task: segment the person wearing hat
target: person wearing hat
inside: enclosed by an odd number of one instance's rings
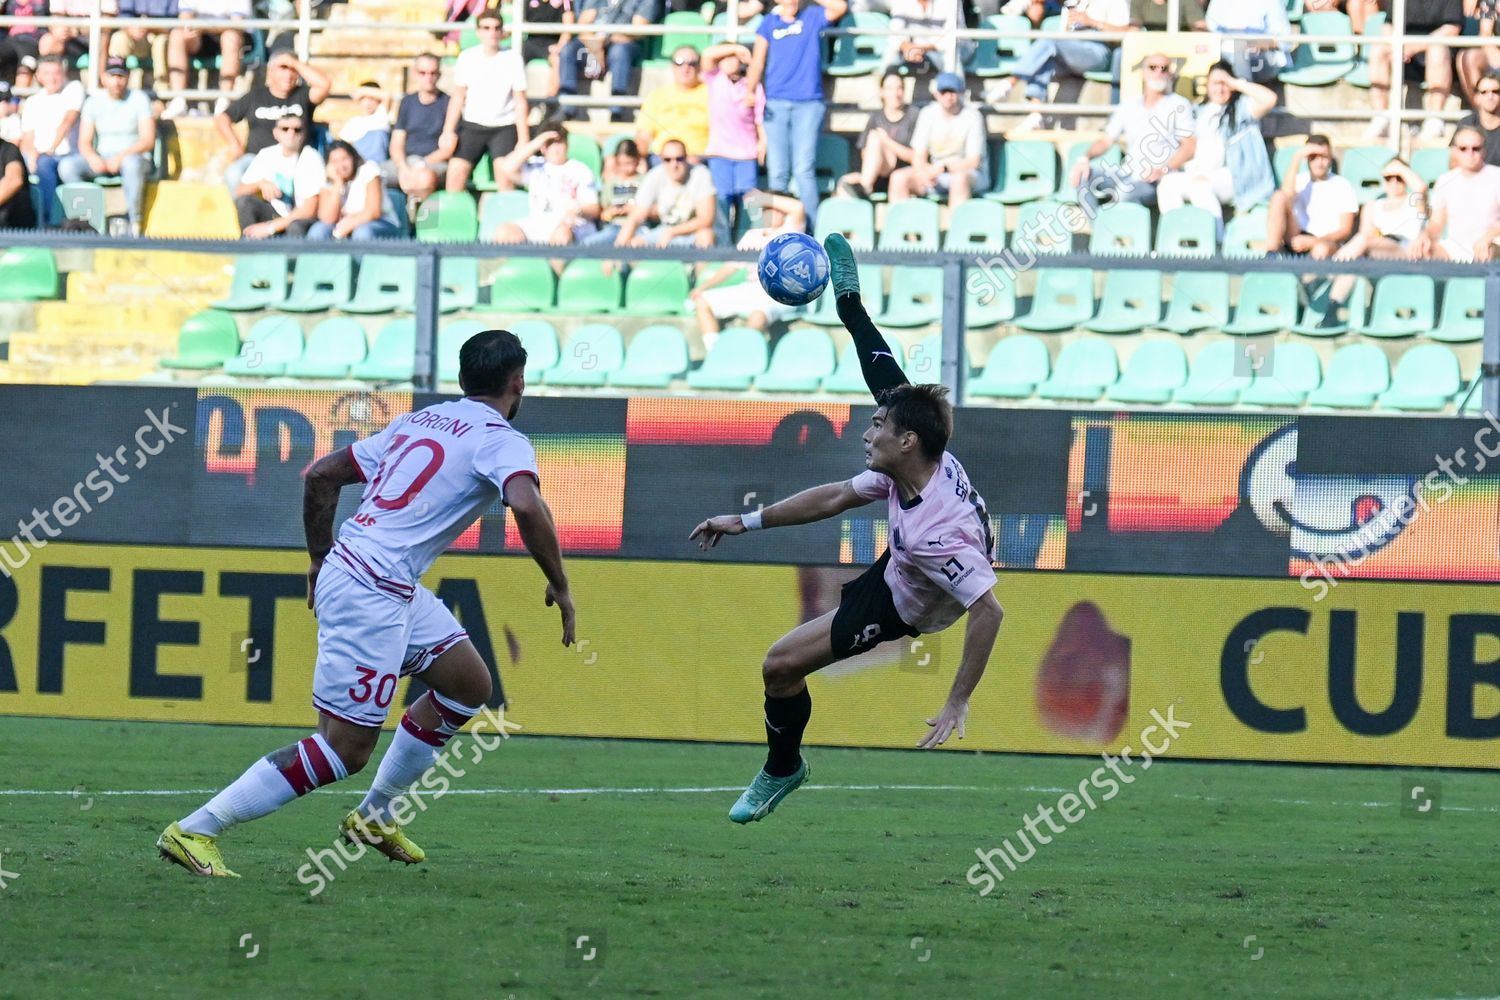
[[[146,183],[153,168],[152,152],[156,142],[156,125],[149,100],[143,91],[129,89],[126,61],[119,57],[109,57],[104,66],[104,92],[91,95],[85,100],[80,117],[80,130],[77,151],[62,160],[58,168],[59,178],[63,184],[91,181],[101,176],[119,176],[122,180],[132,234],[141,232]]]
[[[964,100],[964,82],[954,73],[941,73],[934,82],[935,99],[918,114],[912,141],[913,160],[910,166],[899,168],[890,176],[889,193],[892,202],[925,195],[932,190],[947,197],[951,208],[988,189],[990,173],[985,125],[978,109]]]

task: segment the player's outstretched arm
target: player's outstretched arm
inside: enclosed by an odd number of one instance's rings
[[[524,545],[548,581],[545,598],[546,606],[557,606],[561,614],[563,628],[562,641],[565,646],[573,644],[575,631],[575,610],[563,564],[560,544],[550,509],[541,495],[536,481],[528,475],[518,475],[508,481],[505,488],[505,501],[515,520]]]
[[[937,716],[925,721],[931,729],[916,745],[921,748],[933,748],[943,745],[956,728],[959,739],[964,738],[969,699],[983,676],[1003,619],[1003,610],[991,590],[969,607],[964,646],[960,665],[947,700]]]
[[[748,530],[804,524],[827,519],[848,510],[872,502],[856,493],[850,480],[810,488],[749,515],[722,515],[709,518],[697,525],[690,534],[690,540],[698,540],[701,549],[713,548],[723,536],[741,534]]]
[[[344,487],[361,481],[363,476],[348,447],[343,448],[315,461],[304,473],[304,524],[306,543],[311,562],[308,572],[307,606],[312,609],[316,580],[324,560],[333,545],[333,524],[340,491]]]

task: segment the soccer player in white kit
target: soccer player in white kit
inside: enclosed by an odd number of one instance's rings
[[[811,773],[801,753],[802,737],[812,712],[805,677],[826,666],[889,641],[945,630],[967,612],[969,617],[960,665],[946,701],[917,745],[925,749],[942,745],[955,730],[963,738],[969,698],[983,675],[1004,614],[994,595],[993,542],[987,511],[958,460],[945,450],[952,431],[952,409],[942,385],[911,385],[860,302],[857,269],[847,242],[836,233],[827,238],[836,306],[858,349],[865,378],[879,405],[863,438],[867,470],[847,481],[814,487],[748,515],[723,515],[704,520],[691,533],[703,549],[713,547],[723,536],[824,520],[879,499],[887,501],[890,544],[885,554],[862,575],[844,586],[839,607],[790,631],[770,648],[763,665],[768,754],[765,766],[732,807],[729,818],[739,824],[763,819]]]
[[[490,672],[452,613],[419,581],[453,540],[499,499],[508,507],[524,543],[546,578],[545,604],[560,607],[563,644],[573,644],[575,613],[551,512],[540,494],[534,449],[513,425],[525,390],[526,351],[509,331],[491,330],[475,334],[461,346],[459,382],[466,396],[402,415],[379,433],[315,461],[305,473],[304,518],[309,555],[308,606],[316,612],[319,633],[312,702],[319,713],[317,733],[263,757],[204,806],[169,826],[156,842],[161,855],[198,875],[237,877],[224,863],[215,839],[228,827],[271,813],[296,797],[360,771],[375,747],[401,676],[419,675],[430,689],[408,707],[362,803],[342,820],[341,837],[370,844],[390,858],[412,864],[426,856],[393,819],[390,808],[433,764],[444,745],[491,698]],[[332,528],[340,489],[358,482],[366,484],[358,511],[342,524],[335,544]]]

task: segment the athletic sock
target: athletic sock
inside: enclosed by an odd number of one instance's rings
[[[839,317],[853,338],[865,381],[878,404],[886,390],[909,382],[895,357],[893,349],[870,319],[858,294],[845,294],[836,298],[836,307]]]
[[[381,761],[369,790],[358,808],[362,816],[379,821],[386,821],[392,801],[407,791],[434,763],[443,747],[480,709],[461,705],[430,690],[404,714],[393,740]],[[411,710],[426,699],[442,719],[437,728],[429,730],[414,721]]]
[[[767,695],[765,699],[765,725],[769,749],[765,770],[772,777],[786,777],[796,772],[801,765],[800,748],[803,734],[810,718],[812,707],[810,692],[804,687],[803,691],[791,697],[778,698]]]
[[[258,759],[237,779],[200,808],[179,823],[186,833],[217,836],[233,825],[262,817],[315,788],[347,777],[347,771],[342,761],[322,736],[315,734],[300,741],[295,748],[296,752],[285,766],[279,767],[266,758]]]

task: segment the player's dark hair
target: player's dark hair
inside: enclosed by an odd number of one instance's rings
[[[459,383],[466,396],[496,396],[503,393],[514,374],[526,366],[527,352],[513,333],[505,330],[486,330],[471,337],[461,346],[459,354]]]
[[[924,457],[931,461],[941,460],[953,428],[953,412],[946,387],[939,384],[911,384],[907,383],[888,388],[879,398],[886,411],[885,419],[896,430],[903,432],[909,431],[917,435]]]

